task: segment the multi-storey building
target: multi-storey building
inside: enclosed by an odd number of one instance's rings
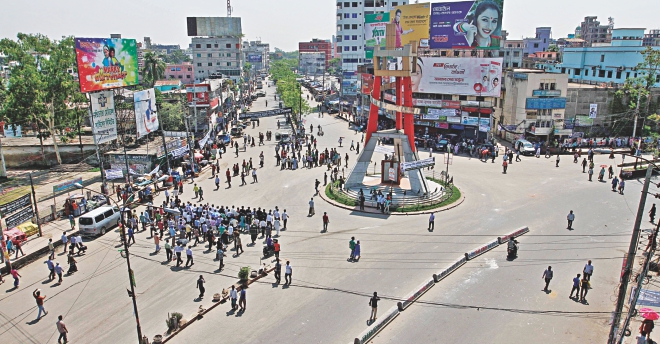
[[[299,73],[315,76],[317,75],[321,76],[325,73],[327,57],[325,52],[321,51],[316,52],[299,52],[299,68],[298,66]]]
[[[269,53],[270,51],[268,43],[263,43],[260,41],[243,41],[243,47],[244,61],[249,62],[252,66],[252,70],[259,71],[264,69],[268,69],[269,63]]]
[[[243,60],[241,38],[238,36],[220,36],[216,37],[193,37],[192,40],[194,78],[199,80],[211,77],[224,76],[231,79],[235,82],[240,81],[243,64]]]
[[[539,52],[543,52],[547,50],[551,42],[551,27],[537,27],[535,37],[531,38],[523,38],[524,46],[524,52],[525,56]]]
[[[194,82],[194,72],[192,63],[188,62],[185,62],[181,64],[167,64],[165,71],[165,79],[177,79],[181,80],[185,84],[190,84]]]
[[[653,30],[649,30],[649,33],[644,34],[644,37],[642,45],[645,46],[660,46],[660,29],[651,29]]]
[[[581,24],[578,31],[576,27],[576,36],[584,40],[586,45],[587,46],[591,46],[597,43],[609,43],[612,37],[611,33],[612,27],[611,25],[601,25],[596,16],[587,16]]]
[[[330,58],[331,58],[332,44],[329,40],[322,40],[314,38],[309,42],[299,42],[299,53],[308,52],[320,52],[324,53],[325,61],[325,67],[327,69]]]

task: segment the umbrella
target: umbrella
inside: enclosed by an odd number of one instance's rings
[[[199,153],[195,153],[194,156],[195,159],[202,159],[204,156],[203,155]]]
[[[660,317],[660,315],[652,309],[650,308],[643,308],[639,310],[639,314],[644,318],[650,320],[658,320]]]
[[[601,165],[600,166],[600,167],[605,168],[609,167],[607,166],[609,165],[603,164]]]

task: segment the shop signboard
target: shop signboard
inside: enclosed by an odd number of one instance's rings
[[[91,107],[90,116],[90,121],[94,137],[96,144],[102,144],[117,139],[116,113],[115,110],[114,96],[112,91],[100,91],[102,92],[91,93],[90,96]]]
[[[566,97],[558,97],[554,98],[526,98],[526,109],[564,109],[566,106]]]
[[[20,211],[6,218],[6,227],[9,228],[15,227],[33,218],[34,214],[33,208],[30,206],[20,210]]]

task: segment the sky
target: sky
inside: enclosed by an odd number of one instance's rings
[[[53,39],[71,35],[79,37],[108,37],[112,33],[121,33],[123,38],[134,38],[141,42],[145,36],[151,37],[152,43],[165,44],[176,44],[187,47],[190,42],[186,27],[186,16],[211,17],[226,16],[226,3],[221,0],[200,0],[192,1],[170,0],[113,0],[109,2],[90,2],[78,0],[31,0],[27,2],[12,0],[2,0],[0,15],[0,38],[15,39],[18,32],[43,34]],[[554,38],[565,37],[575,29],[586,16],[597,16],[603,25],[609,16],[614,17],[615,27],[656,29],[660,27],[656,16],[657,0],[633,0],[629,3],[613,0],[556,0],[550,1],[504,0],[503,28],[509,32],[509,40],[533,36],[535,27],[550,26]],[[272,52],[275,47],[288,51],[297,50],[298,42],[311,40],[312,38],[329,39],[335,34],[336,0],[232,0],[232,17],[241,17],[243,31],[246,40],[259,40],[270,45]]]

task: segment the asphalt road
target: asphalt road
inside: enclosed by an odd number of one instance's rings
[[[322,180],[325,168],[280,171],[275,165],[273,141],[268,141],[265,147],[249,147],[247,152],[223,155],[221,170],[250,157],[256,162],[261,151],[266,155],[265,167],[258,170],[259,183],[238,186],[241,181],[234,178],[230,189],[224,182],[216,192],[209,170],[195,181],[205,189],[205,201],[215,204],[286,209],[291,216],[288,230],[281,233],[282,257],[293,265],[293,283],[289,288],[274,284],[272,275],[249,287],[246,313],[232,313],[228,304],[220,306],[176,336],[173,343],[249,342],[303,342],[328,343],[349,342],[367,327],[369,313],[368,296],[375,291],[384,296],[400,298],[465,252],[524,225],[531,229],[521,240],[520,258],[510,263],[501,247],[470,263],[431,290],[421,301],[539,310],[569,310],[612,311],[612,296],[623,252],[627,245],[641,185],[630,181],[625,196],[614,195],[604,183],[590,182],[566,157],[558,169],[552,160],[529,158],[510,166],[508,175],[502,174],[500,163],[485,163],[465,157],[456,157],[450,171],[467,200],[457,208],[437,214],[435,232],[427,232],[427,216],[388,216],[354,213],[327,205],[316,195],[316,216],[307,217],[307,203],[314,194],[314,179]],[[136,333],[131,300],[126,293],[128,271],[120,255],[117,231],[87,242],[90,251],[79,259],[79,271],[59,285],[46,280],[48,269],[37,261],[19,271],[23,276],[19,290],[11,290],[11,280],[3,285],[5,292],[0,298],[0,335],[3,343],[52,343],[56,340],[55,317],[63,313],[73,342],[135,343]],[[164,261],[165,252],[153,256],[154,245],[147,233],[139,233],[131,251],[136,280],[141,328],[149,338],[164,331],[168,311],[192,315],[199,306],[209,307],[212,294],[236,282],[240,266],[259,267],[262,244],[248,248],[238,257],[225,257],[226,268],[220,272],[212,254],[200,246],[194,248],[195,264],[192,268],[176,268]],[[403,312],[374,342],[426,342],[436,338],[454,342],[475,338],[479,342],[504,342],[504,337],[493,336],[490,329],[515,330],[514,342],[541,335],[542,342],[577,342],[603,338],[603,317],[565,317],[493,311],[471,311],[427,305],[414,306]],[[351,154],[350,166],[358,157],[348,149],[351,139],[359,140],[343,120],[327,115],[320,119],[316,114],[307,116],[304,124],[323,125],[325,135],[318,138],[318,148],[335,147],[339,135],[345,138],[341,154]],[[595,271],[587,306],[568,300],[571,278],[580,271],[587,259],[594,259]],[[36,322],[36,304],[30,294],[37,287],[45,291],[48,316]],[[557,269],[549,296],[542,292],[541,273],[547,264]],[[248,134],[277,130],[276,122],[284,117],[262,118],[260,127],[247,129]],[[350,236],[362,242],[362,257],[359,262],[348,262]],[[201,273],[206,279],[207,298],[198,302],[195,281]],[[566,231],[565,216],[571,208],[576,212],[575,231]],[[330,217],[329,232],[321,233],[321,216],[326,211]],[[192,185],[184,185],[183,200],[192,200]],[[396,302],[384,299],[378,308],[384,312]],[[268,87],[266,98],[273,109],[274,88]],[[264,98],[259,98],[251,111],[264,110]],[[66,263],[65,257],[58,254],[58,261]],[[596,157],[597,165],[607,157]]]

